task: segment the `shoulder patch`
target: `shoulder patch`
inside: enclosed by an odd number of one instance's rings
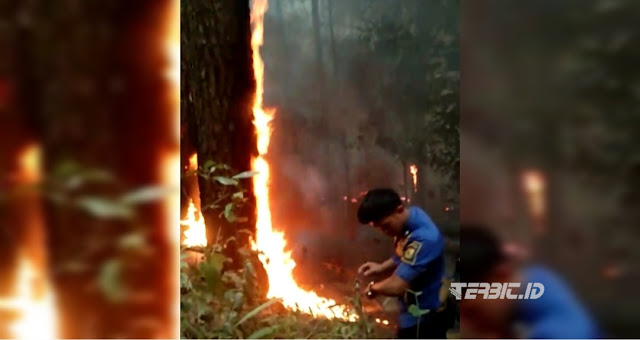
[[[416,263],[417,255],[420,250],[422,246],[422,242],[416,241],[411,241],[404,249],[404,251],[402,257],[402,261],[408,264],[414,265]]]

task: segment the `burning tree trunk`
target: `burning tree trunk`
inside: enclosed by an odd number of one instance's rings
[[[250,11],[248,1],[227,0],[207,1],[203,0],[191,1],[182,0],[182,25],[181,38],[182,52],[181,75],[183,81],[181,91],[181,113],[186,116],[188,133],[193,137],[200,165],[210,160],[228,165],[238,172],[251,169],[251,157],[257,154],[251,107],[255,89],[251,51]],[[236,233],[238,226],[230,224],[219,216],[219,212],[205,208],[215,201],[220,184],[200,178],[199,183],[202,211],[208,230],[208,239],[210,244],[214,239],[218,228],[222,230],[223,239],[235,235],[239,237],[244,234]],[[241,216],[249,218],[244,228],[255,225],[255,204],[246,204],[244,210],[237,213]],[[249,202],[253,203],[252,188],[248,187]]]
[[[57,182],[51,194],[62,198],[55,202],[47,201],[45,207],[55,290],[62,338],[96,338],[129,337],[151,338],[172,336],[172,280],[170,241],[167,234],[168,225],[160,202],[146,203],[143,209],[117,204],[111,199],[140,186],[154,185],[159,182],[161,162],[170,146],[171,117],[174,109],[158,98],[169,98],[166,84],[166,51],[161,34],[169,1],[111,1],[56,4],[34,2],[27,17],[32,19],[22,43],[27,44],[32,63],[21,65],[25,74],[33,70],[38,80],[21,94],[26,102],[41,102],[41,106],[31,108],[39,124],[45,158],[44,166],[53,181],[64,174],[65,182]],[[86,167],[109,171],[117,182],[93,182]],[[78,184],[71,194],[68,180]],[[135,213],[135,221],[125,218],[130,212]]]

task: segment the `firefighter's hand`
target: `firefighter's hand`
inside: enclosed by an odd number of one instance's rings
[[[371,299],[375,298],[377,294],[376,293],[372,288],[374,283],[372,280],[367,286],[365,289],[364,293],[367,298]]]
[[[382,271],[382,265],[378,263],[372,262],[366,262],[366,263],[360,266],[357,273],[365,276],[368,276],[379,273]]]

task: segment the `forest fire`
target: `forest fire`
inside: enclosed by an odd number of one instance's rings
[[[12,325],[11,330],[17,339],[55,339],[57,332],[57,322],[55,315],[54,298],[50,288],[44,279],[43,275],[38,273],[31,262],[25,255],[20,260],[18,267],[16,285],[15,284],[16,295],[14,299],[8,303],[16,310],[20,312],[20,318]]]
[[[16,271],[16,279],[14,288],[15,294],[12,298],[0,301],[0,308],[16,311],[18,319],[10,325],[10,330],[16,339],[57,339],[57,324],[54,298],[47,275],[45,245],[42,236],[42,226],[36,196],[34,202],[28,198],[32,211],[32,215],[25,230],[27,234],[25,250],[19,256]],[[18,162],[19,166],[18,180],[22,184],[28,185],[37,184],[40,179],[40,147],[34,144],[27,147],[19,156]]]
[[[417,166],[412,164],[409,168],[412,176],[413,190],[414,193],[417,192],[417,176],[418,170]]]
[[[196,207],[192,200],[189,201],[188,211],[186,219],[182,220],[180,224],[187,228],[183,234],[185,238],[182,245],[189,247],[204,247],[207,245],[206,230],[204,219],[200,211]]]
[[[254,0],[251,16],[251,21],[253,28],[251,43],[253,54],[253,63],[256,82],[256,92],[253,105],[254,125],[256,129],[258,156],[252,160],[252,168],[259,173],[253,178],[254,192],[256,199],[257,210],[256,237],[252,242],[253,248],[262,252],[260,259],[268,275],[270,283],[267,297],[280,299],[285,307],[318,316],[323,316],[331,319],[336,318],[355,321],[358,315],[349,314],[345,306],[336,305],[335,301],[321,297],[312,291],[306,291],[299,287],[293,277],[293,270],[296,264],[291,257],[291,251],[286,251],[287,243],[283,233],[273,230],[269,199],[269,164],[266,158],[271,134],[270,121],[274,118],[275,110],[263,108],[264,74],[264,64],[261,57],[260,51],[263,41],[263,19],[268,5],[267,0]]]
[[[182,244],[188,247],[205,247],[207,244],[205,221],[200,209],[199,196],[199,190],[196,182],[193,189],[189,203],[187,217],[181,221],[181,225],[187,227],[183,233],[184,237]],[[198,168],[197,154],[195,153],[189,157],[189,161],[188,170],[192,171],[196,171]]]

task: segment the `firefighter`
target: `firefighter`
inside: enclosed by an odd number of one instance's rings
[[[381,188],[369,191],[364,197],[358,209],[358,219],[361,224],[369,224],[390,237],[394,237],[395,251],[394,255],[383,263],[366,262],[357,270],[361,275],[370,276],[394,269],[394,274],[379,282],[371,281],[365,288],[366,297],[373,298],[379,295],[399,297],[401,307],[398,322],[398,339],[446,339],[446,333],[452,322],[445,317],[451,314],[446,302],[448,294],[443,289],[449,290],[443,283],[445,278],[444,237],[426,212],[417,207],[405,207],[399,196],[394,190]]]
[[[462,282],[499,283],[520,283],[520,292],[514,287],[512,294],[517,295],[524,292],[529,283],[540,283],[545,287],[542,295],[535,299],[488,299],[478,291],[474,299],[462,298],[461,303],[461,323],[466,337],[553,339],[559,338],[570,339],[580,338],[584,339],[599,338],[602,334],[597,325],[566,283],[553,272],[544,266],[535,264],[521,266],[505,251],[501,241],[486,227],[473,225],[461,225],[461,256],[464,260],[461,275]],[[466,290],[462,289],[462,297],[466,296]]]

